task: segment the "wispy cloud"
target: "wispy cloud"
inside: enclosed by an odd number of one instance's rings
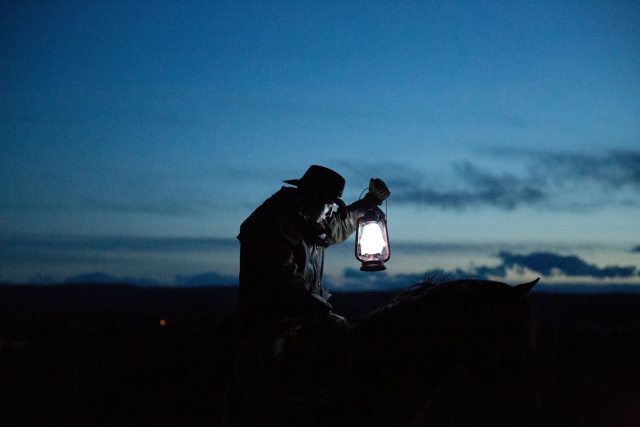
[[[46,236],[36,236],[23,235],[4,238],[0,241],[0,262],[17,264],[39,262],[76,262],[93,260],[100,261],[105,261],[105,253],[119,253],[123,254],[138,253],[188,253],[227,250],[236,250],[239,244],[236,239],[228,238],[195,238],[189,237],[181,238],[137,237],[71,236],[56,235]]]
[[[597,183],[605,187],[616,189],[630,187],[640,191],[640,151],[621,150],[608,152],[603,155],[590,155],[578,153],[568,153],[560,154],[542,153],[537,156],[542,162],[550,176],[563,181],[576,181]]]
[[[480,166],[480,161],[469,160],[454,163],[446,177],[429,177],[426,171],[419,171],[405,166],[387,167],[390,175],[387,181],[392,191],[394,202],[459,210],[474,207],[486,206],[509,210],[522,206],[532,206],[550,209],[589,210],[613,205],[640,206],[640,151],[609,151],[603,154],[571,153],[557,153],[509,149],[491,151],[493,167]]]
[[[390,185],[394,190],[394,202],[415,204],[448,208],[461,209],[472,206],[487,205],[509,210],[521,205],[539,205],[550,199],[544,188],[537,187],[528,179],[519,177],[509,173],[499,173],[482,170],[470,162],[465,162],[454,167],[454,186],[458,188],[448,189],[437,189],[422,186],[420,182],[392,179]]]
[[[358,269],[346,268],[343,273],[345,281],[341,286],[337,286],[329,280],[325,279],[323,281],[328,288],[349,291],[366,291],[395,290],[404,289],[423,280],[424,275],[420,274],[399,274],[391,275],[384,271],[373,274],[369,274],[363,275]]]
[[[161,237],[102,236],[69,236],[61,235],[38,236],[21,235],[2,239],[2,244],[6,249],[31,248],[44,248],[90,250],[146,251],[160,251],[164,252],[179,251],[198,251],[210,249],[217,249],[234,246],[238,244],[236,239],[228,238]]]
[[[638,272],[635,266],[609,266],[601,268],[593,264],[588,263],[576,256],[564,256],[553,253],[545,252],[541,252],[524,255],[520,255],[507,252],[502,252],[498,255],[502,262],[498,267],[481,267],[475,270],[477,275],[484,276],[490,275],[504,277],[508,268],[526,268],[536,273],[546,276],[562,275],[566,276],[583,277],[590,277],[598,279],[613,278],[629,278],[638,276]]]
[[[138,286],[159,286],[160,283],[151,279],[143,277],[117,277],[104,272],[94,272],[92,273],[82,274],[66,278],[62,283],[71,284],[105,284],[109,285],[114,284],[134,284]],[[48,284],[52,282],[46,281],[47,277],[35,277],[31,280],[31,284]]]
[[[126,276],[120,277],[103,272],[93,272],[69,277],[63,280],[63,283],[82,284],[88,283],[93,284],[133,284],[139,286],[157,286],[168,285],[146,277],[134,277]],[[237,276],[233,276],[225,275],[214,272],[208,272],[191,275],[177,275],[171,285],[186,287],[215,286],[232,286],[237,285],[238,281]],[[35,277],[31,281],[32,284],[42,284],[51,283],[51,279],[44,276]]]
[[[198,274],[185,276],[181,275],[176,276],[174,283],[179,286],[213,286],[211,285],[220,286],[232,286],[238,284],[238,276],[224,275],[214,272],[207,272]]]

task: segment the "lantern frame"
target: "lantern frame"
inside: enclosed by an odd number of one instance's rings
[[[381,271],[386,269],[385,263],[390,259],[390,248],[386,220],[382,211],[377,208],[367,209],[364,215],[358,219],[355,246],[355,256],[362,264],[360,268],[361,271]],[[363,231],[366,226],[371,226],[373,225],[377,226],[384,244],[381,252],[373,254],[361,253],[361,240],[363,236]]]

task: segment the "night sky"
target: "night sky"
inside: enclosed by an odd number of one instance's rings
[[[384,179],[392,193],[387,205],[392,256],[385,273],[360,273],[353,252],[353,240],[329,249],[325,271],[327,287],[345,290],[409,285],[427,271],[440,270],[516,282],[542,276],[542,283],[613,283],[640,284],[640,4],[636,1],[336,2],[3,1],[0,13],[0,281],[18,283],[95,279],[169,285],[236,282],[239,247],[236,237],[242,220],[289,179],[300,178],[311,163],[331,167],[346,177],[345,201],[355,201],[373,176]]]

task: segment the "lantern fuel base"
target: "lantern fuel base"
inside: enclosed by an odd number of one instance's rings
[[[380,271],[386,269],[385,262],[389,260],[390,254],[386,222],[383,212],[376,208],[367,210],[365,215],[358,220],[356,238],[355,255],[358,260],[362,262],[360,269],[362,271]]]

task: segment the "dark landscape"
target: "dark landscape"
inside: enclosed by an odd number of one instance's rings
[[[124,285],[75,284],[48,286],[0,285],[0,426],[40,425],[212,425],[219,415],[219,408],[212,403],[219,397],[222,374],[216,370],[216,357],[221,345],[218,328],[222,320],[234,310],[237,287],[147,288]],[[559,294],[535,292],[531,296],[537,335],[536,363],[541,395],[541,412],[536,426],[640,426],[640,294]],[[366,293],[336,293],[332,299],[335,311],[347,316],[352,323],[394,297],[392,292]]]

